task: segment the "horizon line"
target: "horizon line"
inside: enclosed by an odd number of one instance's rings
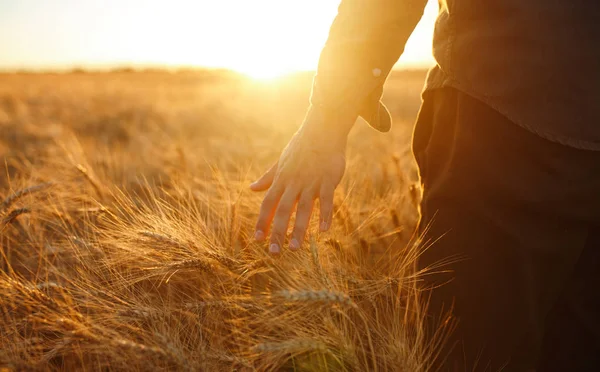
[[[180,65],[143,63],[133,63],[85,64],[80,64],[75,63],[71,64],[58,66],[0,66],[0,73],[61,73],[84,72],[142,72],[146,70],[173,71],[198,71],[231,72],[246,75],[244,72],[229,67],[193,65],[188,65],[184,64]],[[429,63],[410,63],[395,65],[391,70],[400,71],[427,70],[433,65]],[[294,69],[281,75],[288,75],[316,72],[316,68],[312,69]]]

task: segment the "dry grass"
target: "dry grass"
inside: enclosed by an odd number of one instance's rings
[[[310,243],[299,252],[286,252],[278,259],[250,239],[261,196],[250,193],[246,185],[274,160],[302,119],[310,85],[310,76],[293,77],[274,84],[258,84],[238,77],[195,73],[146,73],[56,75],[1,75],[0,80],[0,152],[4,165],[0,188],[0,367],[17,370],[236,370],[425,371],[433,351],[423,341],[422,312],[413,264],[418,252],[416,242],[410,240],[416,221],[419,193],[409,142],[424,73],[400,73],[389,81],[386,99],[395,117],[395,127],[390,135],[377,134],[360,122],[351,135],[347,173],[337,193],[335,224],[330,233],[310,236]]]

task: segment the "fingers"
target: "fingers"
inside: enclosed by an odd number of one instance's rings
[[[261,205],[259,214],[255,230],[255,236],[254,236],[257,241],[264,241],[269,231],[269,228],[275,212],[275,208],[277,207],[283,192],[282,188],[276,186],[272,186],[265,195]]]
[[[304,241],[314,206],[314,198],[316,194],[314,187],[300,188],[284,184],[280,181],[274,182],[277,169],[277,163],[257,181],[250,186],[253,190],[258,191],[269,188],[262,202],[256,227],[255,237],[256,241],[264,241],[272,229],[269,244],[269,253],[274,254],[279,254],[284,243],[291,215],[297,201],[296,219],[289,246],[292,251],[300,248]],[[322,232],[326,231],[331,227],[333,211],[333,201],[335,185],[328,181],[323,181],[320,186],[318,193],[320,201],[320,212],[319,227]]]
[[[292,233],[289,247],[292,250],[297,250],[302,246],[310,220],[314,203],[314,193],[305,191],[301,195],[298,202],[294,229]]]
[[[335,186],[329,182],[325,181],[321,184],[319,195],[320,205],[320,215],[319,228],[321,232],[327,231],[331,226],[333,211],[333,201]]]
[[[256,191],[263,191],[268,189],[272,184],[276,174],[278,166],[278,163],[276,163],[265,173],[256,181],[250,185],[251,190]]]
[[[286,234],[290,218],[297,200],[298,192],[295,188],[287,188],[280,200],[274,216],[271,236],[269,248],[269,253],[276,254],[280,253],[282,245],[284,244]]]

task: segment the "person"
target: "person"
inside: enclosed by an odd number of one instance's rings
[[[441,0],[432,43],[436,65],[429,71],[413,136],[413,151],[420,173],[423,190],[419,231],[425,241],[436,242],[419,257],[418,268],[425,269],[444,259],[453,258],[449,271],[423,277],[429,289],[430,331],[448,310],[457,324],[431,368],[444,371],[600,371],[600,279],[600,12],[598,2],[579,0]],[[359,115],[380,132],[391,129],[390,115],[380,100],[385,79],[403,51],[404,45],[423,13],[426,0],[342,0],[321,54],[307,115],[276,164],[250,187],[256,191],[266,190],[256,226],[255,239],[269,241],[269,252],[276,254],[282,251],[289,220],[297,201],[296,220],[288,245],[292,251],[301,248],[316,197],[320,200],[320,230],[327,230],[332,224],[333,194],[345,170],[344,152],[347,135]]]

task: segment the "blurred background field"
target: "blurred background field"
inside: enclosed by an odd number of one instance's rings
[[[412,270],[417,244],[411,237],[416,223],[420,192],[410,147],[412,128],[419,106],[425,71],[394,71],[386,86],[384,99],[394,118],[393,130],[387,134],[378,133],[359,120],[350,135],[347,172],[336,194],[336,212],[332,231],[318,235],[313,225],[310,243],[299,252],[286,252],[276,260],[250,238],[262,195],[249,192],[248,184],[278,158],[280,152],[301,122],[308,103],[312,74],[301,73],[271,80],[254,80],[229,71],[122,71],[31,74],[0,73],[0,154],[3,164],[0,192],[0,367],[17,370],[41,369],[233,370],[396,370],[425,371],[436,347],[422,344],[422,304],[418,300],[418,274]]]

